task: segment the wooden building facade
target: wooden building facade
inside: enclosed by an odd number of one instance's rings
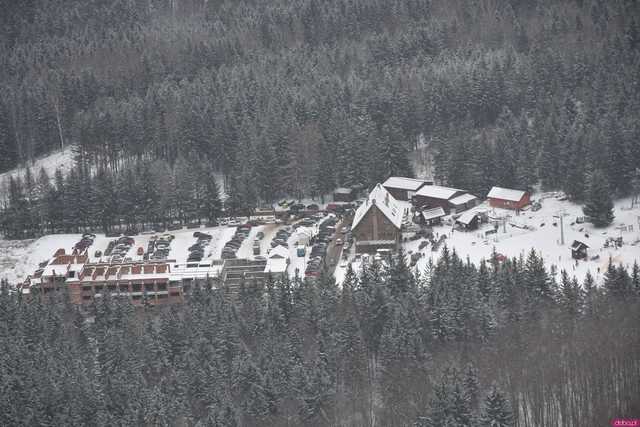
[[[396,250],[401,242],[401,235],[402,221],[405,213],[403,208],[381,184],[377,185],[362,205],[356,211],[352,227],[352,232],[355,239],[356,253],[373,253],[380,249],[387,249]]]
[[[493,187],[487,196],[490,206],[500,208],[518,210],[522,209],[530,203],[530,194],[526,191],[510,189],[499,187]]]

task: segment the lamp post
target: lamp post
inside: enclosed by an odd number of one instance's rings
[[[552,216],[555,218],[559,218],[560,220],[560,225],[561,241],[561,245],[564,245],[565,243],[564,239],[563,220],[563,214],[558,214],[560,215],[556,215]]]

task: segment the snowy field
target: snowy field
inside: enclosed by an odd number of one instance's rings
[[[536,212],[526,211],[516,216],[514,211],[490,208],[485,202],[473,210],[488,210],[490,218],[506,218],[506,232],[501,224],[497,233],[485,237],[485,232],[494,228],[493,224],[482,224],[478,230],[469,232],[454,230],[446,217],[444,224],[433,228],[434,234],[447,236],[446,243],[449,249],[454,249],[463,258],[468,257],[474,263],[489,258],[494,247],[498,253],[510,257],[525,256],[532,248],[543,255],[547,266],[555,265],[559,271],[563,269],[581,281],[589,270],[596,280],[601,281],[610,257],[616,265],[620,263],[629,267],[636,261],[640,262],[640,208],[630,209],[630,199],[623,199],[615,202],[615,220],[608,228],[596,229],[590,224],[575,224],[576,217],[583,216],[582,207],[569,201],[561,201],[549,194],[542,201],[542,209]],[[423,256],[414,268],[422,272],[430,259],[436,261],[440,255],[441,249],[435,252],[431,251],[431,245],[419,250],[420,240],[403,243],[407,259],[414,253],[421,252]],[[576,261],[572,259],[570,247],[574,240],[578,240],[590,246],[587,260]],[[624,242],[623,247],[604,247],[606,239],[622,237]],[[560,220],[553,217],[563,215],[565,245],[560,244]],[[347,266],[339,266],[336,272],[336,281],[342,281]],[[533,199],[541,199],[541,194],[534,194]],[[353,262],[353,269],[358,269],[358,263]],[[528,229],[519,228],[527,225]],[[600,258],[592,260],[596,255]]]

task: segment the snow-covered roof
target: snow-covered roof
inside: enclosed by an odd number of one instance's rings
[[[511,201],[515,201],[516,202],[521,200],[524,196],[526,192],[525,191],[510,189],[499,187],[494,187],[490,191],[487,196],[487,198],[492,198]]]
[[[469,225],[478,214],[478,212],[474,211],[467,211],[462,214],[458,218],[455,222],[461,223],[465,225]]]
[[[424,180],[402,177],[389,177],[383,184],[384,187],[389,188],[395,188],[405,190],[414,191],[418,190],[421,186],[425,184]]]
[[[361,204],[356,211],[352,225],[352,229],[355,229],[370,209],[375,205],[395,227],[399,229],[401,228],[404,211],[401,204],[378,182],[363,204]]]
[[[298,229],[296,231],[296,236],[312,237],[314,233],[314,231],[311,227],[301,226],[303,227],[298,227]]]
[[[288,259],[278,258],[269,258],[265,266],[264,271],[266,273],[270,272],[273,273],[283,273],[287,271],[288,265]]]
[[[586,244],[580,241],[576,240],[575,239],[571,247],[574,250],[579,250],[582,248],[588,248],[590,247]]]
[[[345,194],[350,194],[354,191],[350,188],[341,187],[336,189],[335,189],[334,193]]]
[[[422,211],[422,215],[425,220],[429,220],[445,216],[445,212],[443,208],[441,207],[437,207],[435,208],[424,210]]]
[[[205,279],[209,277],[217,277],[220,275],[223,265],[222,263],[212,265],[204,264],[200,264],[196,267],[187,267],[187,264],[175,264],[171,270],[169,278],[170,281],[180,281],[186,279]]]
[[[289,249],[288,249],[281,245],[278,245],[271,249],[268,255],[268,259],[275,258],[281,258],[288,259],[289,257]]]
[[[45,277],[57,275],[58,276],[62,276],[66,275],[67,270],[67,266],[66,265],[62,265],[48,264],[44,269],[42,276]]]
[[[439,199],[448,200],[452,197],[458,192],[463,191],[463,190],[435,185],[425,185],[417,191],[416,195],[426,197]]]
[[[451,204],[456,205],[460,205],[465,204],[475,199],[477,199],[474,195],[467,193],[462,195],[455,197],[449,201]]]

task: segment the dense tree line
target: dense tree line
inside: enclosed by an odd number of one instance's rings
[[[589,170],[601,170],[613,194],[628,194],[634,165],[640,164],[637,70],[640,66],[639,4],[630,0],[477,1],[452,0],[275,0],[267,2],[244,0],[124,0],[113,3],[82,0],[59,2],[29,0],[3,3],[0,72],[0,171],[45,152],[74,143],[93,172],[102,169],[118,170],[132,164],[131,159],[162,160],[172,165],[181,157],[211,164],[231,182],[242,183],[241,198],[256,196],[267,202],[282,194],[319,194],[340,185],[376,183],[391,174],[412,174],[408,156],[421,134],[436,154],[436,178],[443,183],[468,189],[483,196],[491,185],[524,188],[541,181],[545,187],[565,189],[575,199],[583,198]]]
[[[6,200],[1,204],[0,229],[7,238],[24,238],[49,233],[92,231],[109,232],[115,228],[119,231],[164,228],[173,223],[185,224],[206,221],[212,221],[221,216],[223,207],[216,177],[210,164],[179,158],[172,167],[165,161],[159,160],[142,162],[114,171],[108,168],[100,168],[94,175],[85,168],[73,168],[65,177],[59,169],[51,179],[43,168],[35,177],[28,167],[23,176],[9,177]],[[228,213],[235,213],[230,205]]]
[[[264,289],[246,282],[233,297],[222,290],[197,289],[186,304],[160,308],[133,308],[128,302],[105,297],[83,310],[69,304],[64,292],[44,299],[36,294],[30,299],[3,292],[0,296],[0,380],[3,398],[0,402],[0,417],[6,425],[174,425],[223,426],[284,425],[547,426],[605,425],[614,417],[632,417],[640,411],[639,354],[640,267],[610,266],[604,275],[604,285],[597,288],[591,275],[581,284],[565,272],[549,271],[535,252],[501,262],[495,257],[476,266],[445,248],[441,259],[421,273],[410,271],[404,262],[394,261],[387,269],[375,264],[356,272],[350,269],[341,288],[328,276],[317,281],[268,281]]]

